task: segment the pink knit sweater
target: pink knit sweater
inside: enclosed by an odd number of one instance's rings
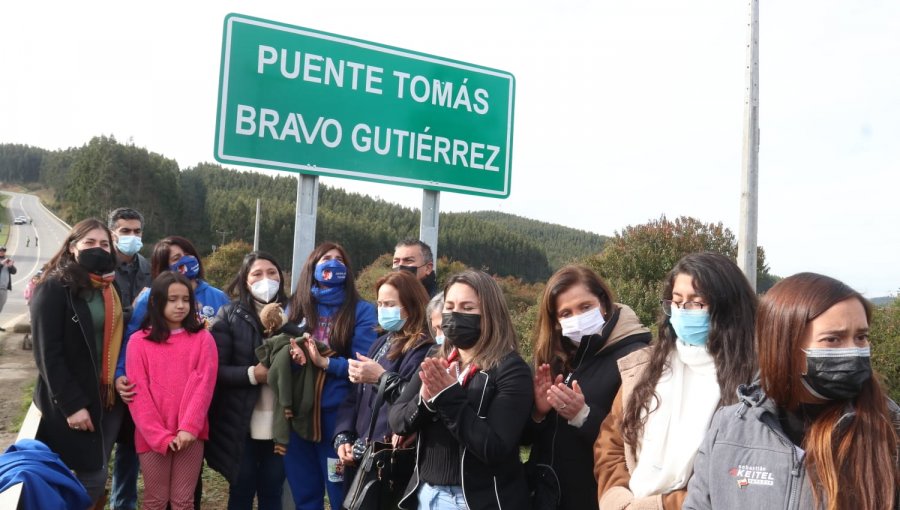
[[[218,359],[216,344],[210,333],[204,330],[192,334],[180,329],[174,331],[165,342],[157,343],[146,339],[145,333],[141,329],[131,336],[127,345],[126,360],[126,372],[130,382],[134,383],[136,395],[129,407],[136,427],[135,446],[138,453],[153,451],[166,455],[169,445],[180,430],[187,431],[201,440],[208,440],[209,432],[207,413],[213,394],[216,378]]]

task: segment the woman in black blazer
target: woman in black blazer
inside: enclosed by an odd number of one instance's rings
[[[105,506],[105,488],[108,475],[107,463],[121,424],[124,407],[115,389],[114,374],[124,332],[122,305],[114,283],[116,258],[110,232],[101,220],[87,218],[74,226],[58,251],[47,264],[43,277],[36,286],[30,303],[35,359],[39,375],[34,392],[34,402],[42,414],[36,438],[48,445],[77,476],[98,508]]]
[[[532,374],[518,353],[515,334],[501,290],[491,277],[481,271],[465,271],[450,278],[444,290],[445,301],[442,325],[446,340],[435,357],[425,359],[421,367],[390,412],[390,424],[395,433],[402,435],[418,434],[416,468],[399,507],[406,509],[422,508],[517,509],[528,507],[529,502],[523,467],[519,458],[519,441],[533,404]]]

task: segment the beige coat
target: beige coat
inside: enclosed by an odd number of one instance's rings
[[[600,510],[680,510],[686,496],[686,488],[664,494],[635,499],[629,488],[630,477],[636,465],[636,459],[633,445],[625,443],[622,432],[623,403],[628,401],[641,375],[648,367],[652,346],[632,353],[618,360],[618,365],[622,381],[620,390],[616,396],[609,414],[603,422],[597,439],[594,445],[594,474],[598,482],[598,497]]]

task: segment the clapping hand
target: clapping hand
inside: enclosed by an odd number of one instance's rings
[[[459,366],[458,362],[448,363],[446,359],[440,358],[427,358],[421,363],[420,377],[422,381],[422,387],[420,394],[424,401],[429,401],[436,396],[443,390],[457,382],[456,374]]]
[[[550,411],[553,407],[548,399],[550,388],[554,385],[549,364],[545,363],[537,367],[533,381],[535,408],[532,416],[535,421],[540,422]],[[562,376],[558,375],[555,382],[557,384],[562,382]]]
[[[547,394],[547,399],[560,416],[568,420],[572,420],[581,410],[585,404],[584,396],[577,381],[574,381],[571,389],[561,381],[561,376],[558,376],[558,380],[549,390]]]

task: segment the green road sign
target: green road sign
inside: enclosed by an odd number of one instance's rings
[[[509,197],[512,157],[515,79],[510,73],[449,59],[237,14],[225,17],[214,156],[219,162],[503,198]]]

